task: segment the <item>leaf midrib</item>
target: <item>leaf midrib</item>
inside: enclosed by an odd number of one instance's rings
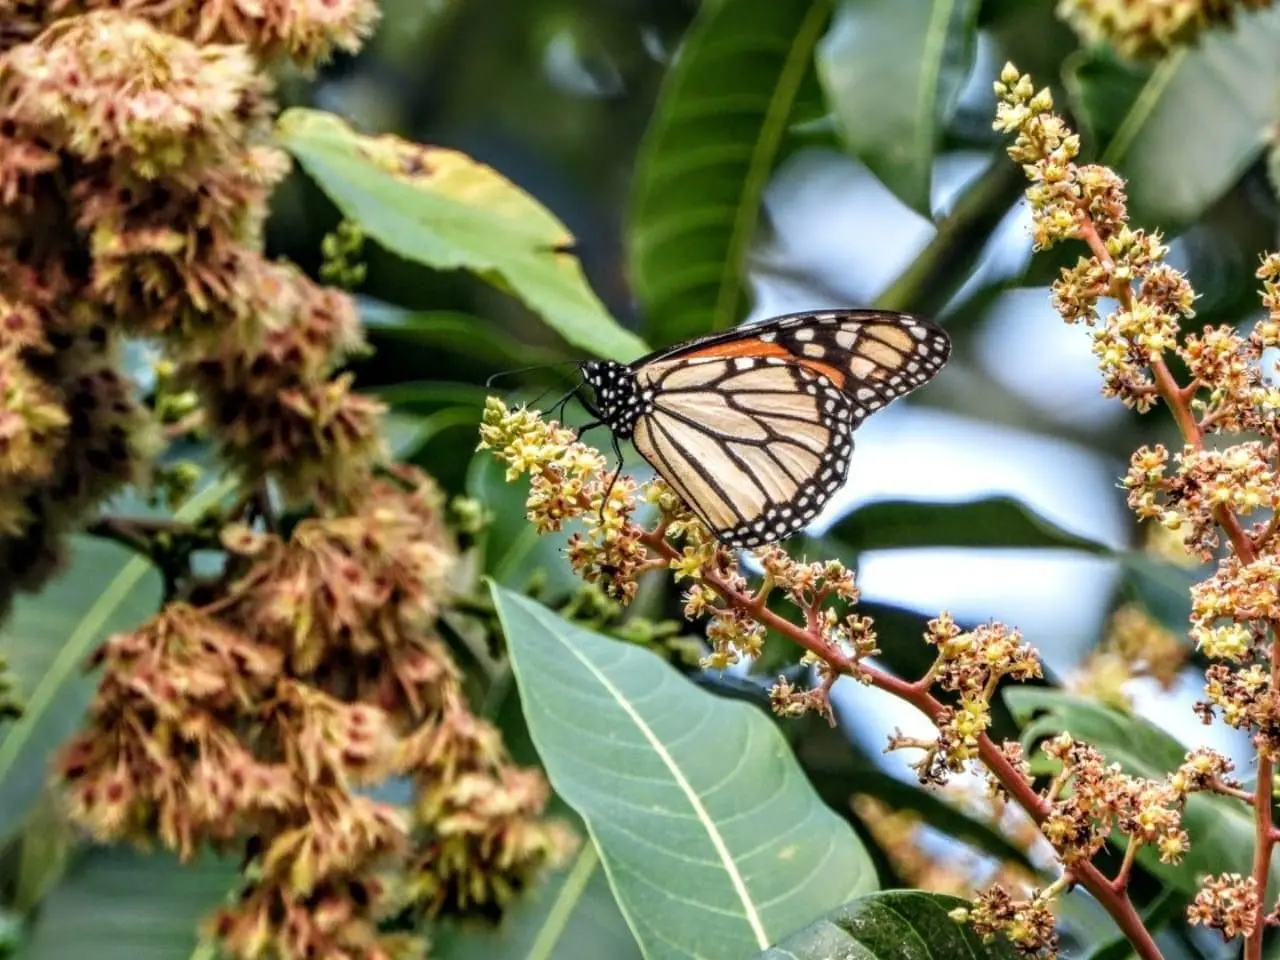
[[[541,621],[546,630],[601,686],[628,716],[647,741],[655,754],[667,769],[693,810],[697,820],[703,827],[742,905],[744,916],[761,950],[770,946],[770,939],[731,852],[714,821],[678,765],[652,729],[619,688],[555,629],[555,624],[548,623],[540,606],[531,611],[534,617]],[[585,818],[589,826],[591,818]]]
[[[936,108],[939,80],[942,64],[942,52],[945,48],[948,30],[955,7],[955,0],[938,0],[934,4],[927,29],[922,58],[925,65],[920,86],[918,90],[915,157],[932,157],[936,127]],[[927,194],[924,199],[926,205],[931,202]],[[929,180],[926,178],[926,194]]]
[[[762,124],[761,135],[757,141],[740,194],[744,199],[755,197],[757,202],[739,204],[730,236],[729,246],[722,270],[716,304],[712,318],[712,330],[722,330],[731,326],[736,318],[735,308],[741,293],[740,274],[747,247],[753,237],[765,186],[770,175],[779,144],[786,130],[793,102],[829,12],[829,0],[814,0],[789,50]]]
[[[34,730],[73,670],[83,659],[89,647],[110,617],[151,568],[150,560],[135,555],[124,566],[103,592],[98,596],[73,630],[50,666],[32,691],[23,714],[12,726],[0,746],[0,782],[7,779],[15,762],[22,753]],[[176,520],[190,520],[234,488],[234,482],[228,480],[214,485],[194,497],[174,515]]]

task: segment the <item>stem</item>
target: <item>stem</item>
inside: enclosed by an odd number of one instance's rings
[[[969,276],[987,241],[1004,216],[1017,200],[1023,190],[1023,173],[1017,166],[997,161],[969,186],[954,205],[951,212],[939,220],[936,233],[927,246],[897,278],[874,301],[878,309],[911,310],[928,314],[941,310]]]
[[[85,530],[87,534],[119,543],[145,555],[151,556],[156,548],[155,542],[158,537],[167,536],[175,540],[179,538],[207,539],[204,533],[191,524],[162,518],[130,517],[114,515],[104,515],[91,523]]]
[[[1264,746],[1258,751],[1255,792],[1249,800],[1255,811],[1255,849],[1251,874],[1257,886],[1259,898],[1252,931],[1245,939],[1244,960],[1261,960],[1263,938],[1267,924],[1268,881],[1273,850],[1277,839],[1272,812],[1272,785],[1275,760]],[[1156,389],[1170,410],[1186,443],[1198,450],[1204,449],[1203,431],[1191,409],[1195,383],[1184,389],[1179,386],[1161,356],[1155,355],[1150,365]],[[1237,557],[1245,565],[1253,563],[1257,556],[1255,544],[1240,524],[1234,513],[1225,507],[1214,509],[1214,518],[1228,538]],[[1082,208],[1077,234],[1086,243],[1097,260],[1110,271],[1115,264],[1086,211]],[[1270,656],[1272,690],[1280,689],[1280,636],[1273,627]],[[1113,279],[1111,293],[1127,309],[1132,309],[1134,296],[1131,283]]]
[[[1121,866],[1115,877],[1110,882],[1112,888],[1118,892],[1122,891],[1126,888],[1136,857],[1140,844],[1136,837],[1130,837],[1126,848]]]
[[[740,592],[721,576],[709,571],[703,574],[703,581],[731,606],[748,614],[757,622],[783,635],[829,664],[832,680],[839,675],[858,677],[912,705],[938,725],[946,708],[928,689],[859,663],[831,644],[818,631],[803,628],[770,610],[754,596]],[[1143,960],[1162,960],[1162,955],[1125,890],[1115,886],[1092,863],[1079,863],[1068,868],[1072,879],[1086,888],[1107,911]],[[982,734],[978,739],[979,758],[1005,790],[1038,825],[1051,813],[1051,804],[1038,794],[989,736]],[[669,561],[682,556],[669,542],[652,532],[642,536],[646,545]]]

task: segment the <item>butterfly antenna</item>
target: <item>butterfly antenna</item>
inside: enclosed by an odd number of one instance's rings
[[[498,372],[491,375],[485,382],[485,387],[489,389],[497,379],[534,371],[554,368],[572,364],[577,364],[581,362],[577,360],[567,360],[550,363],[526,366]]]

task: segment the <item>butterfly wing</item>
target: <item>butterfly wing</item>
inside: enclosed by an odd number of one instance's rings
[[[637,449],[720,540],[734,546],[756,546],[787,537],[808,524],[845,480],[852,446],[853,402],[825,376],[776,358],[757,360],[713,359],[664,361],[644,370],[640,384],[653,392],[652,404],[637,419],[632,439]]]
[[[755,546],[782,539],[805,527],[845,482],[852,446],[851,432],[866,416],[929,380],[948,359],[951,344],[944,330],[910,315],[879,311],[849,310],[788,315],[694,341],[647,357],[631,366],[645,411],[635,421],[633,441],[637,449],[720,540],[734,546]]]
[[[641,370],[648,361],[718,357],[774,357],[797,363],[823,375],[866,408],[859,419],[927,382],[940,370],[949,357],[951,345],[947,333],[931,321],[898,312],[870,310],[836,310],[785,315],[686,343],[632,365]]]

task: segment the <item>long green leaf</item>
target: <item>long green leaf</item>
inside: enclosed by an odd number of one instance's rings
[[[1100,555],[1113,553],[1107,546],[1063,529],[1019,501],[1006,496],[992,496],[957,502],[897,501],[875,502],[857,509],[833,525],[825,536],[839,541],[859,551],[923,547],[1034,548],[1070,549]]]
[[[159,576],[149,561],[114,544],[87,537],[75,537],[72,543],[72,559],[65,573],[34,596],[20,597],[0,635],[0,642],[22,683],[27,710],[15,723],[0,728],[0,838],[7,838],[17,829],[46,782],[49,757],[55,748],[78,727],[96,682],[79,670],[87,654],[108,634],[133,627],[156,609],[160,596]],[[177,519],[192,520],[231,490],[231,484],[216,484],[192,498],[177,514]]]
[[[907,4],[897,0],[841,0],[830,31],[818,47],[818,68],[840,131],[848,147],[903,202],[926,217],[931,217],[931,175],[936,145],[973,63],[978,0],[919,0]]]
[[[598,960],[637,960],[642,955],[613,896],[595,847],[586,837],[587,830],[575,813],[557,796],[553,796],[547,814],[564,819],[585,842],[570,863],[551,873],[511,905],[498,928],[448,923],[431,933],[433,954],[453,960]],[[535,765],[538,757],[530,738],[515,682],[501,684],[505,693],[487,703],[486,713],[502,733],[504,741],[516,764]]]
[[[66,960],[91,957],[95,960],[185,960],[197,948],[199,920],[216,908],[236,880],[237,872],[234,862],[206,857],[185,865],[169,854],[145,855],[124,847],[92,848],[45,901],[17,960]]]
[[[876,886],[875,870],[856,836],[809,788],[775,725],[751,706],[719,699],[692,685],[654,654],[575,626],[537,604],[494,585],[493,592],[533,739],[557,793],[583,817],[604,863],[614,894],[646,957],[736,958],[767,946],[827,910]]]
[[[420,148],[417,167],[411,174],[386,141],[360,136],[334,115],[295,107],[285,112],[278,121],[278,138],[342,211],[377,242],[400,257],[438,269],[468,269],[517,295],[571,344],[610,359],[627,361],[646,351],[643,341],[617,324],[587,283],[578,260],[567,251],[574,239],[562,223],[534,199],[492,169],[456,151],[432,147]]]
[[[645,309],[647,338],[658,346],[711,330],[727,329],[743,318],[745,254],[756,229],[762,194],[776,162],[798,92],[811,65],[814,49],[829,17],[831,0],[721,0],[703,5],[662,88],[657,109],[642,148],[628,232],[630,275]]]
[[[1237,181],[1265,148],[1280,117],[1280,59],[1274,55],[1280,40],[1280,7],[1240,14],[1233,29],[1206,32],[1195,47],[1172,53],[1155,67],[1118,122],[1113,115],[1117,94],[1126,94],[1132,87],[1133,69],[1110,64],[1102,57],[1071,61],[1064,78],[1075,108],[1095,131],[1115,130],[1102,152],[1101,161],[1118,169],[1127,180],[1131,213],[1140,224],[1171,230],[1193,222]]]
[[[1024,727],[1022,737],[1027,753],[1035,742],[1065,731],[1096,746],[1109,762],[1118,763],[1127,774],[1158,780],[1182,763],[1186,750],[1175,738],[1146,720],[1054,689],[1011,687],[1004,691],[1005,702]],[[1208,873],[1237,872],[1247,876],[1252,868],[1255,826],[1249,808],[1234,799],[1214,795],[1196,794],[1189,797],[1183,815],[1183,826],[1190,837],[1190,850],[1178,865],[1160,863],[1156,850],[1144,845],[1136,855],[1139,863],[1158,878],[1190,897],[1199,890],[1199,878]],[[1280,864],[1272,863],[1272,884],[1280,883]],[[1117,833],[1115,840],[1123,848],[1124,838]]]
[[[504,369],[564,359],[563,355],[554,351],[520,342],[499,327],[459,311],[409,311],[386,304],[363,303],[361,307],[361,318],[374,341],[398,341],[404,344],[424,347],[451,357],[456,355],[483,362],[494,369]]]
[[[505,913],[501,927],[484,929],[448,923],[431,935],[433,954],[453,960],[597,960],[606,956],[612,960],[637,960],[642,956],[615,902],[595,848],[588,840],[569,864],[524,893]]]
[[[1006,941],[985,943],[968,927],[952,919],[949,912],[968,903],[955,897],[918,891],[896,890],[866,895],[845,905],[756,956],[756,960],[830,960],[837,957],[852,960],[1010,960],[1018,956]]]

